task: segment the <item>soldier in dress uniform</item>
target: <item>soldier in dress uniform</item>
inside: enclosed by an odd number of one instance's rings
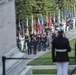
[[[69,40],[65,37],[63,37],[63,31],[62,30],[58,30],[58,35],[52,42],[52,59],[54,63],[55,61],[57,68],[57,75],[67,75],[68,71],[69,58],[68,53],[69,52],[71,51],[71,48],[69,44]]]
[[[28,37],[28,39],[26,41],[27,43],[28,55],[32,53],[32,41],[30,37]]]
[[[43,34],[42,36],[42,40],[41,40],[43,48],[43,51],[46,51],[46,43],[47,41],[46,34]]]
[[[33,50],[33,54],[36,54],[37,52],[37,41],[35,36],[34,35],[32,42]]]
[[[41,51],[41,38],[40,33],[37,37],[37,41],[38,47],[38,51]]]

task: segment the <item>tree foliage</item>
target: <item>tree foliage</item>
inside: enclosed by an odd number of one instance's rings
[[[50,12],[52,12],[52,13],[56,11],[58,7],[62,12],[64,8],[69,8],[69,7],[73,8],[74,6],[75,0],[16,0],[16,16],[17,20],[19,19],[22,20],[20,19],[25,19],[26,22],[26,18],[29,17],[30,22],[29,20],[30,23],[28,24],[31,24],[31,16],[32,14],[36,15],[41,14],[45,16],[47,11],[50,15]]]

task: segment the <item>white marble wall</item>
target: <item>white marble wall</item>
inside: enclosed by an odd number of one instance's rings
[[[0,72],[1,74],[2,66],[2,59],[1,61],[2,56],[6,55],[7,56],[11,56],[11,54],[14,54],[14,50],[17,49],[16,44],[16,23],[15,10],[15,0],[0,0]]]
[[[24,58],[25,56],[25,54],[18,51],[16,44],[16,25],[15,10],[15,0],[0,0],[0,75],[2,75],[2,62],[1,58],[2,56],[11,57]],[[26,67],[25,61],[27,60],[23,61],[19,60],[10,60],[8,61],[7,59],[5,63],[6,67],[6,75],[17,75],[21,74],[26,75],[32,75],[32,68],[30,67]],[[26,69],[25,70],[25,71],[22,70]]]
[[[8,53],[16,47],[16,23],[15,20],[16,22],[15,17],[15,0],[0,0],[0,58],[4,55]]]

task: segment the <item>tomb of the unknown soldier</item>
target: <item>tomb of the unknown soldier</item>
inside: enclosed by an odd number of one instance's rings
[[[31,66],[26,66],[25,61],[27,60],[17,59],[12,59],[12,58],[25,58],[25,53],[21,53],[18,49],[16,43],[16,22],[15,7],[15,0],[0,0],[0,75],[32,75],[32,70]],[[5,58],[5,59],[2,59],[2,57]],[[11,58],[11,59],[8,59],[6,58]],[[4,72],[6,73],[3,73]]]

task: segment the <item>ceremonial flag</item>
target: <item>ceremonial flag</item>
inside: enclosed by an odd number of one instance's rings
[[[64,18],[67,14],[67,12],[65,8],[63,11],[63,16]]]
[[[49,25],[50,29],[52,25],[52,17],[50,13]]]
[[[18,30],[19,40],[21,37],[21,26],[20,21],[19,19],[18,26]]]
[[[40,32],[42,32],[44,27],[44,23],[43,16],[41,16],[40,19]]]
[[[36,17],[34,17],[33,28],[34,28],[34,32],[36,35]]]
[[[19,32],[21,32],[21,28],[20,19],[18,23],[18,28]]]
[[[33,14],[32,16],[32,30],[31,28],[33,34],[34,31],[33,24]]]
[[[58,24],[59,26],[61,22],[60,17],[60,9],[58,9]]]
[[[21,24],[22,32],[22,36],[24,36],[24,19],[22,19],[22,26]]]
[[[43,28],[44,22],[43,17],[42,16],[41,25]]]
[[[49,24],[48,13],[46,16],[46,23],[48,27]]]
[[[38,22],[37,26],[38,30],[38,33],[40,33],[40,20],[38,16]]]
[[[55,15],[55,11],[54,14],[53,19],[54,25],[55,27],[55,22],[56,20]]]
[[[27,19],[27,23],[26,21],[27,25],[26,23],[26,30],[28,36],[29,34],[29,32],[28,27],[29,29],[28,24],[28,16]]]

